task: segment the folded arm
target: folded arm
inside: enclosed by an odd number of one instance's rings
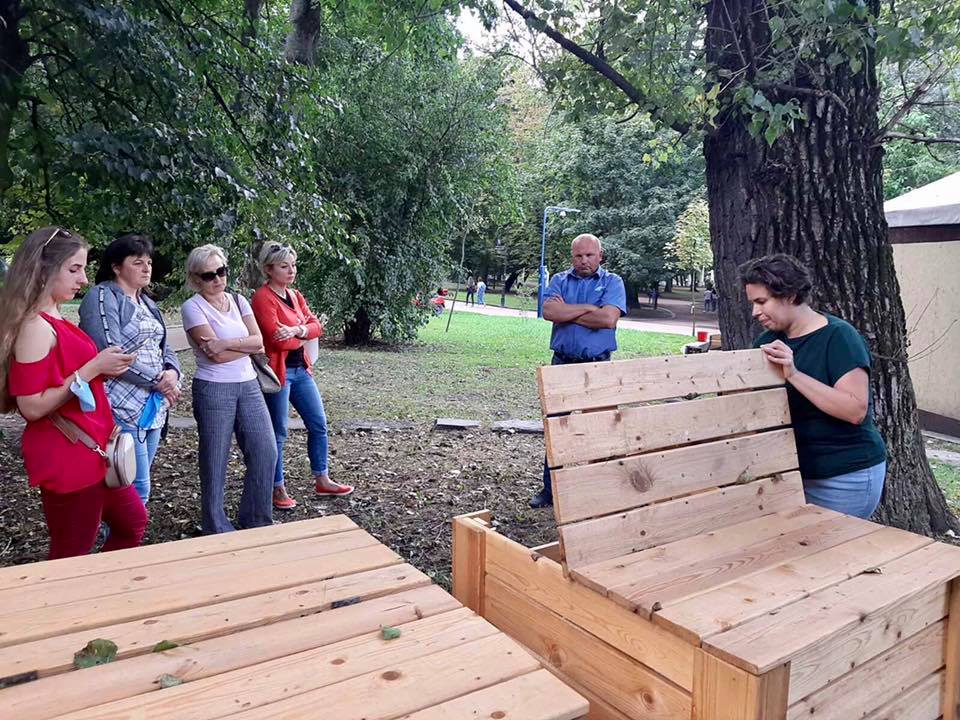
[[[579,325],[592,329],[615,329],[620,316],[620,309],[613,305],[607,305],[591,311],[577,318],[574,322]]]
[[[594,311],[598,310],[597,306],[590,304],[578,304],[566,303],[561,296],[555,295],[547,298],[544,303],[543,308],[543,318],[551,322],[558,323],[564,323],[577,322],[579,318]]]

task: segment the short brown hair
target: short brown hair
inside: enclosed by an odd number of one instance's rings
[[[812,277],[807,267],[794,257],[783,253],[769,255],[743,263],[738,269],[742,285],[755,284],[764,285],[774,298],[790,298],[795,305],[800,305],[808,301],[812,293],[813,287]]]

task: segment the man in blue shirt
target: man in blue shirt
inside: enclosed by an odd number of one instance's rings
[[[573,259],[572,268],[554,275],[545,293],[542,317],[553,323],[551,338],[552,365],[588,362],[606,361],[617,348],[616,328],[619,318],[626,313],[626,297],[624,283],[619,276],[600,267],[602,256],[601,243],[593,234],[581,234],[574,239],[571,250]],[[553,505],[551,478],[548,465],[544,460],[543,489],[529,501],[534,509]]]

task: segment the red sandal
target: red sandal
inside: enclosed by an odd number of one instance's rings
[[[354,490],[353,486],[336,483],[338,489],[334,490],[323,490],[319,484],[315,485],[315,491],[317,495],[324,496],[345,496],[351,494]]]

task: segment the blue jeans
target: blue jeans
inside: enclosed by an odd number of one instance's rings
[[[308,433],[307,446],[311,470],[314,476],[326,474],[328,470],[328,438],[327,423],[322,398],[313,377],[303,368],[287,368],[285,383],[280,392],[265,397],[272,422],[277,446],[277,459],[274,477],[274,487],[282,486],[284,482],[283,463],[283,448],[288,435],[289,405],[292,404],[304,422]]]
[[[477,289],[477,294],[476,303],[481,305],[485,305],[485,293],[486,291],[484,287],[483,289]]]
[[[886,473],[886,461],[869,468],[829,478],[803,481],[805,495],[808,502],[829,509],[864,519],[868,519],[876,509],[880,500]]]
[[[149,499],[151,488],[151,481],[150,470],[156,454],[161,434],[161,428],[149,430],[144,430],[129,426],[121,425],[122,432],[132,435],[135,444],[136,464],[136,477],[133,485],[142,502],[146,505]]]

